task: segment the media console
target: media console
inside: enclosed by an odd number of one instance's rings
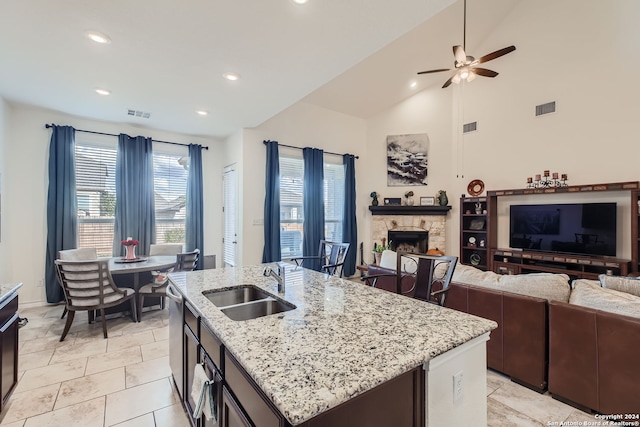
[[[610,257],[599,257],[538,252],[534,251],[524,251],[508,249],[493,249],[491,253],[493,262],[493,270],[498,273],[505,274],[516,274],[538,272],[563,273],[568,275],[572,278],[597,279],[600,274],[619,275],[626,276],[631,272],[632,260],[619,259]]]
[[[479,268],[505,274],[514,274],[536,272],[564,273],[576,278],[596,278],[600,274],[627,275],[637,275],[640,270],[640,181],[582,185],[553,188],[531,188],[487,191],[486,197],[462,197],[460,205],[460,263],[473,265]],[[554,193],[586,193],[611,191],[626,192],[630,195],[631,215],[631,260],[612,257],[588,255],[578,255],[530,250],[497,249],[498,217],[497,213],[498,199],[504,196],[532,195],[541,196]],[[476,205],[480,213],[475,212]]]

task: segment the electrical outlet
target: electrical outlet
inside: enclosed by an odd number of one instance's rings
[[[44,287],[44,278],[42,279],[40,279],[38,283],[37,287]]]
[[[453,375],[453,402],[455,403],[461,400],[463,396],[463,372],[461,371]]]
[[[261,218],[259,219],[254,219],[253,221],[253,225],[262,225],[264,224],[264,220]]]

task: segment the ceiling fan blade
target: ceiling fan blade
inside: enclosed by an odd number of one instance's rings
[[[454,77],[455,76],[458,74],[456,73],[457,74],[453,74],[455,75],[451,77],[446,81],[442,87],[442,88],[446,88],[451,85],[452,81]]]
[[[499,73],[488,69],[475,67],[470,70],[475,74],[480,75],[486,77],[496,77]]]
[[[453,46],[453,52],[456,63],[456,67],[458,63],[463,64],[464,64],[467,58],[467,57],[464,50],[462,46],[456,45],[458,46]]]
[[[418,75],[422,74],[426,74],[439,72],[450,71],[450,69],[433,69],[435,70],[422,71],[417,73]]]
[[[476,61],[475,60],[475,64],[478,64],[490,61],[497,58],[507,54],[517,49],[513,45],[508,47],[507,47],[488,54],[483,56]]]

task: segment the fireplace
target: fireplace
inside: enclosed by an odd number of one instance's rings
[[[429,235],[428,231],[424,230],[397,230],[388,230],[387,237],[392,250],[397,251],[403,251],[419,253],[426,253],[428,249]]]

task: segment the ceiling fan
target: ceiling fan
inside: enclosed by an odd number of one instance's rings
[[[509,46],[493,52],[476,59],[472,56],[468,56],[465,52],[466,44],[466,0],[464,0],[463,42],[463,46],[453,46],[454,64],[455,74],[448,79],[441,88],[445,88],[454,83],[458,84],[462,80],[469,82],[473,80],[478,75],[491,78],[495,77],[500,73],[484,68],[478,67],[478,65],[495,59],[516,50],[515,46]],[[445,69],[437,69],[418,72],[417,75],[449,71],[453,70],[450,68]]]

